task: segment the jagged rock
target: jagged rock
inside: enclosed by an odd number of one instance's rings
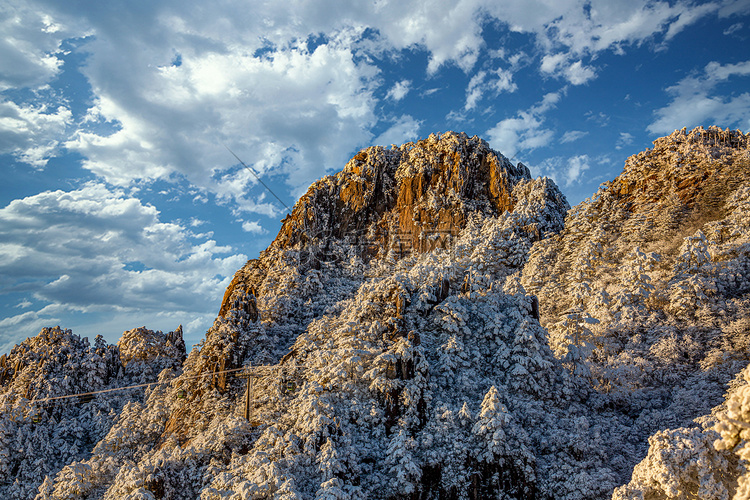
[[[125,367],[134,362],[149,363],[154,363],[160,358],[167,360],[176,365],[181,363],[186,357],[185,346],[182,336],[181,324],[174,332],[164,334],[160,331],[153,331],[143,327],[133,329],[124,332],[117,345],[119,349],[121,363]]]
[[[643,437],[636,445],[638,460],[645,456],[649,442],[652,450],[634,472],[629,468],[619,473],[632,483],[618,490],[616,498],[665,498],[670,497],[731,498],[736,485],[736,473],[712,468],[711,459],[726,460],[711,447],[716,437],[696,426],[697,417],[711,413],[704,421],[715,418],[728,384],[750,359],[744,345],[750,308],[750,180],[750,136],[739,131],[699,127],[690,131],[683,129],[654,141],[654,148],[629,157],[621,174],[568,213],[563,232],[533,245],[520,279],[525,292],[539,296],[541,323],[547,327],[551,346],[573,371],[585,372],[598,392],[616,401],[626,401],[636,424],[620,426],[623,436],[638,433]],[[660,410],[658,419],[649,413],[657,400]],[[702,463],[697,474],[687,463]],[[721,478],[719,487],[713,488],[714,477]]]
[[[519,180],[531,177],[523,164],[515,167],[505,158],[492,150],[480,138],[449,132],[441,135],[432,134],[428,139],[394,148],[370,147],[357,154],[339,173],[314,183],[286,219],[273,245],[284,249],[319,239],[342,238],[365,239],[368,246],[386,250],[396,236],[400,243],[416,251],[430,251],[431,242],[425,242],[425,233],[432,234],[443,232],[455,235],[464,225],[467,212],[481,210],[491,214],[513,209],[512,190]]]
[[[750,136],[739,131],[722,130],[718,127],[698,128],[689,131],[682,129],[654,141],[654,148],[629,156],[621,174],[612,181],[604,183],[597,193],[571,211],[566,222],[566,228],[557,236],[534,248],[531,258],[533,264],[524,271],[523,285],[530,294],[540,292],[543,325],[554,320],[571,306],[570,295],[561,300],[550,300],[548,292],[559,288],[562,282],[570,282],[576,266],[573,260],[585,245],[581,238],[589,239],[592,249],[599,248],[595,256],[599,265],[620,261],[637,245],[657,249],[659,254],[667,258],[660,266],[665,267],[675,258],[680,243],[697,229],[727,216],[726,201],[750,176]]]
[[[719,127],[699,128],[690,131],[678,130],[668,136],[655,140],[653,148],[632,156],[626,161],[623,173],[611,182],[603,184],[633,213],[659,213],[661,217],[669,217],[675,225],[691,215],[696,207],[703,212],[718,208],[726,195],[735,190],[750,174],[750,164],[748,160],[750,136],[739,131],[722,131]]]
[[[515,167],[504,157],[491,149],[484,140],[461,133],[449,132],[441,135],[433,134],[427,139],[395,148],[371,147],[361,151],[338,173],[315,182],[296,204],[291,214],[284,219],[282,227],[271,246],[275,250],[298,250],[306,267],[320,267],[320,262],[343,258],[330,249],[337,244],[344,244],[366,262],[376,257],[384,258],[390,251],[398,259],[415,252],[425,252],[448,247],[464,226],[470,213],[480,212],[489,215],[513,210],[520,196],[513,191],[522,181],[531,182],[529,170],[520,163]],[[238,298],[237,290],[257,296],[264,275],[268,270],[266,252],[258,259],[250,261],[236,273],[224,296],[219,315],[224,317]],[[528,228],[540,237],[538,228]]]

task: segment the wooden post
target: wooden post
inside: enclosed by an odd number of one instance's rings
[[[245,408],[245,419],[249,421],[250,420],[251,402],[251,395],[252,389],[251,385],[253,382],[253,378],[248,372],[247,379],[246,389]]]

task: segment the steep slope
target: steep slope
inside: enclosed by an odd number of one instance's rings
[[[549,329],[550,344],[569,366],[579,366],[591,373],[593,384],[633,419],[614,433],[617,437],[634,439],[633,456],[646,456],[646,436],[668,427],[675,430],[654,435],[649,456],[635,473],[628,495],[619,498],[636,498],[638,490],[648,498],[678,498],[697,494],[701,498],[725,498],[706,485],[715,483],[712,474],[727,478],[726,467],[701,471],[707,482],[700,495],[688,462],[702,455],[706,464],[728,459],[712,447],[711,430],[722,407],[713,410],[713,416],[692,422],[722,403],[726,385],[749,362],[750,286],[750,138],[740,132],[714,128],[677,131],[654,142],[654,148],[628,158],[623,173],[569,213],[564,231],[533,247],[521,280],[527,291],[539,296],[542,324]],[[732,479],[725,479],[725,493],[732,490]],[[675,486],[690,476],[693,483]]]
[[[491,150],[487,143],[475,137],[470,139],[466,135],[451,132],[441,135],[432,135],[426,140],[389,149],[374,146],[361,151],[338,173],[315,182],[294,207],[271,246],[258,260],[251,260],[235,276],[223,299],[219,315],[224,316],[234,303],[248,291],[259,297],[264,295],[262,280],[267,276],[268,260],[275,260],[275,252],[293,252],[299,267],[320,269],[321,263],[357,258],[366,263],[375,258],[399,258],[414,252],[424,252],[447,246],[465,225],[469,214],[478,212],[487,216],[513,210],[517,201],[513,194],[515,186],[531,181],[528,169],[521,164],[514,166],[505,158]],[[566,205],[557,190],[549,190],[549,205]],[[535,240],[545,235],[534,228],[537,232]],[[553,226],[561,221],[545,220]],[[547,217],[557,217],[553,210]]]
[[[66,464],[88,458],[97,442],[107,434],[125,404],[142,398],[142,390],[83,396],[70,399],[54,399],[70,394],[88,393],[152,381],[164,368],[177,368],[185,358],[185,349],[181,329],[166,335],[141,328],[125,332],[117,346],[107,344],[99,335],[92,345],[66,329],[44,328],[40,334],[17,345],[10,353],[0,356],[0,491],[10,498],[33,498],[46,475],[56,473]]]
[[[566,291],[567,284],[595,277],[610,295],[618,293],[619,270],[636,247],[645,252],[658,252],[658,268],[668,272],[665,279],[671,278],[677,262],[688,257],[684,255],[685,238],[696,236],[701,229],[707,243],[716,245],[715,252],[729,252],[743,244],[732,231],[743,229],[726,227],[736,224],[734,212],[741,213],[742,191],[750,174],[750,159],[748,155],[748,136],[738,131],[726,131],[713,127],[708,129],[682,130],[654,141],[654,148],[634,155],[627,160],[623,173],[611,182],[606,182],[593,197],[575,207],[566,220],[564,231],[533,250],[523,282],[527,289],[541,297],[543,324],[556,322],[573,304],[575,298]],[[542,300],[553,295],[553,290],[565,290],[553,300]]]

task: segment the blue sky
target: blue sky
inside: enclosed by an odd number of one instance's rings
[[[340,169],[361,147],[405,142],[452,129],[479,136],[514,162],[523,161],[535,175],[551,175],[573,205],[594,193],[600,183],[619,175],[626,157],[650,146],[651,141],[678,128],[714,125],[750,131],[750,0],[702,2],[525,0],[391,1],[356,2],[336,0],[268,2],[143,0],[97,2],[25,0],[5,0],[0,5],[0,242],[0,353],[46,326],[60,325],[88,337],[101,334],[114,343],[125,329],[143,326],[168,331],[183,323],[189,345],[200,340],[216,315],[224,289],[235,271],[273,241],[286,211],[224,147],[230,148],[256,170],[289,207],[314,180]]]

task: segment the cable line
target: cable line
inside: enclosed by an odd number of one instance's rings
[[[160,385],[172,383],[173,381],[177,380],[178,376],[168,381],[147,383],[129,386],[120,387],[82,393],[71,394],[62,396],[50,397],[31,401],[30,404],[62,400],[113,392],[148,387],[154,385]],[[211,376],[228,373],[251,370],[254,368],[269,368],[265,366],[252,367],[252,366],[207,373],[205,373],[193,376],[180,378],[181,381],[195,379],[207,376]]]
[[[242,161],[229,147],[224,144],[224,146],[244,167],[250,171],[263,186],[267,190],[286,208],[289,213],[291,210],[262,180],[257,172]]]

